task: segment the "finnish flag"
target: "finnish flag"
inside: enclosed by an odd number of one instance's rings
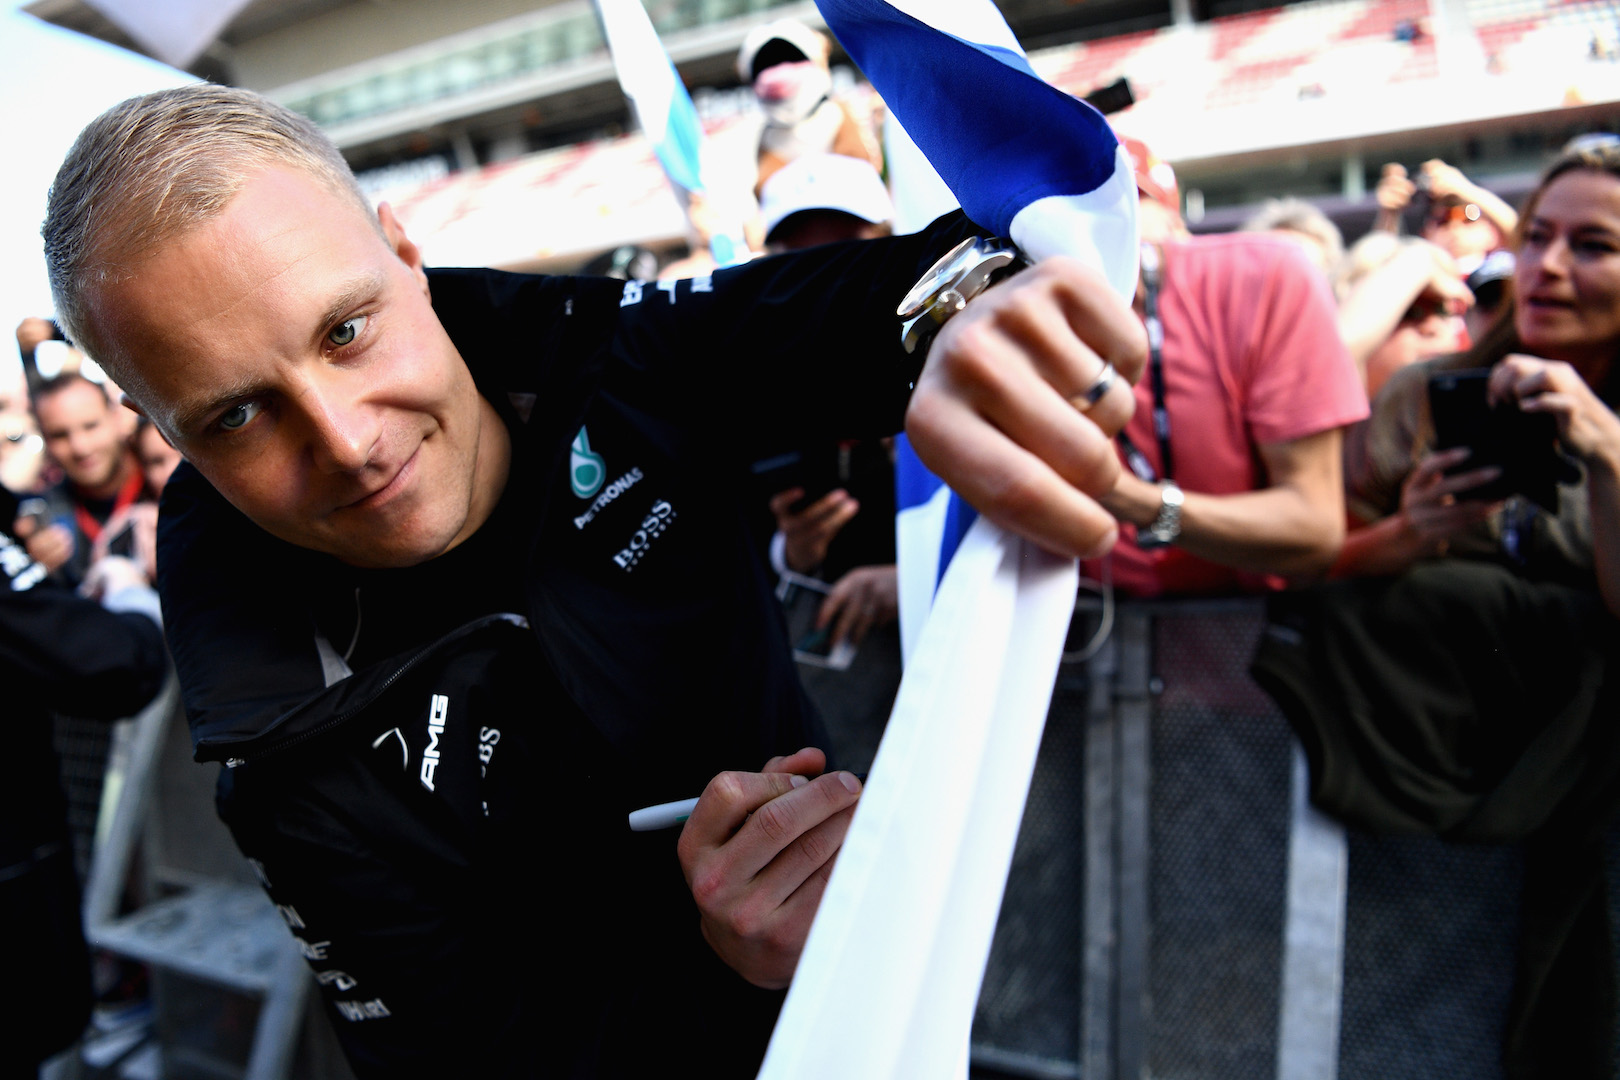
[[[907,517],[928,531],[911,542],[931,568],[922,591],[934,613],[909,640],[905,676],[858,809],[832,872],[761,1071],[761,1080],[882,1080],[966,1076],[971,1021],[1078,582],[1077,566],[979,520],[912,459],[900,478],[902,619],[907,616]],[[1129,161],[1100,113],[1038,80],[991,0],[817,0],[824,19],[974,221],[1011,238],[1033,259],[1061,253],[1087,260],[1128,302],[1137,274],[1136,189]]]
[[[1105,118],[1089,104],[1047,84],[1036,76],[1002,15],[989,0],[817,0],[825,21],[974,222],[1014,241],[1034,261],[1055,254],[1073,255],[1101,269],[1120,296],[1131,297],[1137,280],[1136,187],[1131,162]],[[908,659],[949,561],[978,515],[924,468],[902,436],[897,450],[898,540],[902,637]]]

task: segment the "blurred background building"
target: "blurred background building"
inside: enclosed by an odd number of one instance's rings
[[[1442,157],[1513,201],[1551,151],[1575,133],[1620,127],[1620,6],[1608,0],[1308,0],[1279,6],[1265,0],[998,0],[1041,75],[1078,96],[1127,77],[1138,103],[1114,118],[1118,129],[1146,141],[1178,170],[1186,219],[1197,231],[1230,227],[1266,196],[1305,196],[1328,211],[1353,238],[1372,219],[1372,190],[1382,163]],[[120,0],[37,0],[23,9],[37,17],[167,61],[212,80],[259,90],[318,121],[332,134],[375,197],[390,199],[434,262],[525,268],[570,268],[623,243],[675,250],[685,243],[686,223],[644,141],[636,136],[592,7],[586,0],[252,0],[195,56],[175,55],[121,14]],[[814,5],[804,0],[646,0],[650,15],[697,103],[716,156],[734,155],[743,176],[759,121],[733,61],[746,32],[763,21],[790,16],[820,26]],[[843,60],[836,87],[859,96],[858,76]]]

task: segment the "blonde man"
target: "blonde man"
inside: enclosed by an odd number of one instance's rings
[[[206,85],[132,99],[91,124],[70,153],[53,189],[45,232],[59,315],[185,458],[166,488],[158,570],[168,630],[200,758],[226,761],[220,810],[289,922],[323,989],[357,1074],[642,1076],[699,1061],[706,1076],[752,1076],[861,786],[851,774],[829,771],[793,676],[784,634],[742,520],[737,465],[770,444],[894,430],[909,397],[918,448],[988,514],[1071,554],[1105,549],[1114,529],[1096,500],[1118,474],[1108,439],[1131,407],[1123,380],[1083,414],[1068,402],[1105,378],[1109,361],[1131,377],[1141,369],[1142,334],[1095,274],[1059,263],[992,290],[944,327],[923,370],[900,350],[893,306],[914,280],[972,226],[949,218],[917,237],[831,247],[667,284],[430,270],[388,206],[367,208],[330,143],[307,122],[250,94]],[[704,791],[681,833],[630,833],[628,811]]]

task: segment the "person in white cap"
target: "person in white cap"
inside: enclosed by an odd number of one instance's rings
[[[894,211],[890,196],[875,168],[867,160],[831,153],[803,156],[780,170],[761,186],[760,209],[768,253],[791,251],[842,240],[869,239],[889,235]]]
[[[751,30],[739,51],[737,69],[742,81],[752,87],[766,117],[758,149],[758,192],[774,172],[805,154],[833,152],[863,159],[877,169],[882,167],[882,152],[871,128],[848,104],[833,98],[829,64],[831,44],[827,36],[793,20],[780,20]]]
[[[825,663],[800,656],[799,679],[827,725],[839,756],[851,768],[863,772],[871,763],[898,688],[901,670],[894,519],[896,511],[892,440],[871,438],[803,447],[768,504],[777,529],[771,540],[770,561],[781,579],[811,591],[810,604],[789,606],[789,623],[797,641],[848,659]],[[775,173],[762,187],[761,209],[768,253],[775,254],[833,243],[889,236],[894,207],[877,171],[866,161],[834,153],[803,156]]]

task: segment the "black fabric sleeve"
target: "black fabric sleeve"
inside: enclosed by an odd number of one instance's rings
[[[830,244],[717,271],[710,276],[671,282],[627,283],[620,296],[612,366],[606,374],[607,389],[652,412],[725,427],[726,437],[754,448],[795,446],[808,442],[889,435],[900,429],[913,383],[925,357],[904,352],[896,309],[902,298],[939,257],[968,236],[989,234],[958,212],[943,217],[920,233],[883,239]]]
[[[168,666],[161,630],[149,617],[131,612],[111,612],[54,582],[10,535],[0,530],[0,666],[13,693],[43,701],[53,709],[88,718],[121,718],[137,711],[159,691]]]
[[[46,581],[23,593],[0,593],[0,666],[9,678],[24,678],[56,709],[78,716],[119,718],[140,710],[165,682],[164,636],[152,619],[130,612],[113,612]]]
[[[10,679],[20,679],[60,711],[83,717],[121,718],[139,710],[158,692],[167,667],[161,631],[149,618],[139,614],[111,612],[47,581],[25,592],[0,594],[0,666]]]

